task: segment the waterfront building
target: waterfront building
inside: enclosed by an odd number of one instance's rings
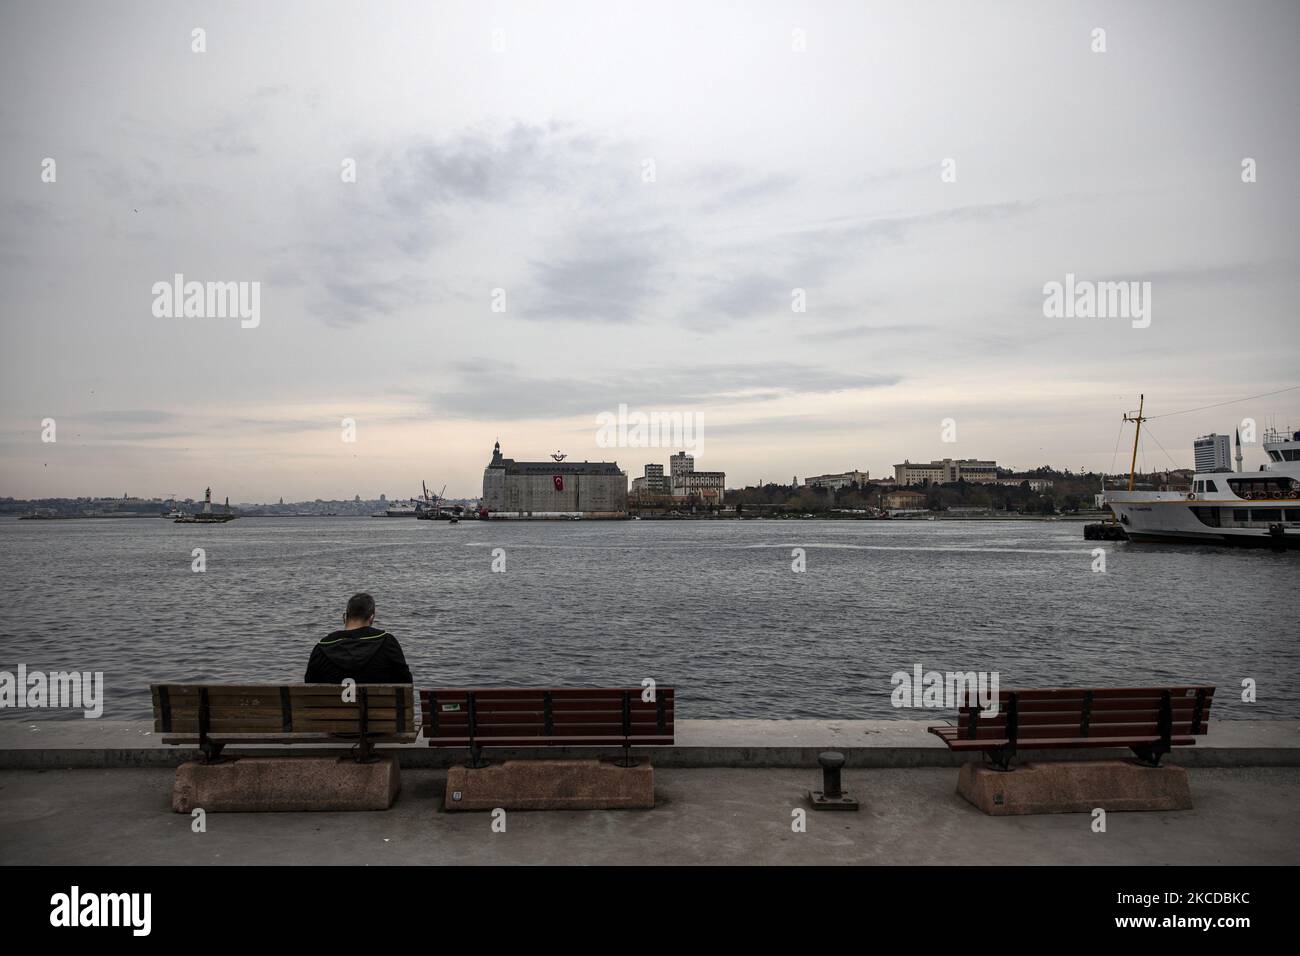
[[[1013,478],[1006,478],[998,479],[993,483],[1000,486],[1017,487],[1027,483],[1030,490],[1034,492],[1041,492],[1051,488],[1054,484],[1053,480],[1040,478]]]
[[[1229,436],[1214,433],[1194,439],[1195,473],[1232,472],[1231,447]]]
[[[961,481],[980,483],[996,482],[998,476],[996,461],[965,459],[956,460],[947,458],[927,463],[912,463],[908,459],[903,463],[895,465],[895,478],[899,485],[921,484],[927,482],[940,484]]]
[[[694,457],[683,451],[670,456],[669,493],[675,498],[685,498],[696,497],[706,499],[711,503],[721,505],[725,489],[725,473],[720,471],[695,471],[694,466]],[[649,477],[649,466],[647,466],[647,477]]]
[[[926,495],[918,492],[899,490],[890,493],[884,496],[885,507],[889,510],[923,510],[926,505]]]
[[[852,486],[852,485],[865,486],[869,480],[869,473],[865,471],[854,470],[843,473],[820,475],[806,478],[804,483],[806,487],[817,488],[824,488],[831,491]]]
[[[626,517],[628,485],[627,476],[615,462],[572,462],[554,457],[549,461],[519,461],[503,457],[497,441],[490,462],[484,472],[481,506],[493,517]]]
[[[725,489],[725,472],[715,472],[693,471],[682,474],[672,487],[672,496],[677,497],[697,497],[706,499],[715,504],[721,505]]]

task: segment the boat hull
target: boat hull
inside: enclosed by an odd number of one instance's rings
[[[1212,499],[1200,495],[1163,492],[1112,492],[1106,496],[1106,503],[1114,513],[1131,541],[1193,543],[1221,546],[1300,549],[1300,501],[1289,499],[1274,501],[1248,501],[1241,499]]]

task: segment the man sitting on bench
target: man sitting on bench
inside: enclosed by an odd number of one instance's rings
[[[340,683],[349,677],[359,684],[412,684],[413,680],[397,638],[382,629],[374,627],[375,602],[369,593],[357,593],[349,600],[345,614],[344,629],[335,631],[316,645],[311,655],[304,679],[304,683]]]

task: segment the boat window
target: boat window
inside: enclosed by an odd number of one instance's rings
[[[1283,460],[1283,453],[1275,450],[1270,450],[1268,453],[1272,461],[1279,461]]]
[[[1231,478],[1227,479],[1229,487],[1242,497],[1253,498],[1277,497],[1279,493],[1289,491],[1294,487],[1291,478],[1279,476],[1272,477]]]
[[[1194,492],[1198,493],[1203,491],[1203,481],[1198,480],[1194,482]]]
[[[1250,509],[1233,509],[1233,520],[1239,522],[1245,522],[1250,520]]]
[[[1205,490],[1211,492],[1219,492],[1215,482],[1212,480],[1205,480]]]
[[[1286,520],[1290,522],[1300,522],[1300,509],[1294,508],[1285,509]]]
[[[1280,521],[1282,512],[1281,509],[1254,509],[1252,514],[1253,520],[1263,522],[1273,522]]]
[[[1300,449],[1284,449],[1281,454],[1287,461],[1300,461]]]

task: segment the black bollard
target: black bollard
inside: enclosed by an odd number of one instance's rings
[[[1279,523],[1269,525],[1268,530],[1270,541],[1270,547],[1272,551],[1280,552],[1286,550],[1285,533],[1285,529],[1284,525]]]
[[[809,796],[813,809],[858,810],[858,802],[842,791],[841,778],[841,770],[846,760],[842,753],[831,751],[818,754],[818,762],[823,772],[823,789],[819,791],[810,791]]]
[[[823,770],[823,793],[827,798],[838,799],[842,796],[841,787],[841,770],[846,760],[840,752],[824,752],[819,755],[818,760]]]

